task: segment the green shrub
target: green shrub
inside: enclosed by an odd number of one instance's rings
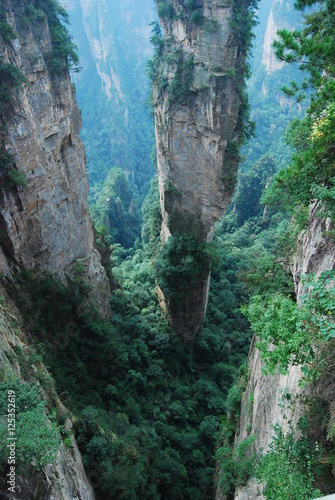
[[[16,459],[21,471],[32,463],[34,467],[38,467],[53,463],[56,459],[60,443],[60,437],[57,425],[53,418],[50,419],[46,414],[46,402],[37,387],[16,378],[12,378],[0,383],[0,414],[3,415],[7,414],[8,401],[7,396],[9,390],[15,392],[15,416],[16,420],[15,435],[17,439],[16,444]],[[7,434],[8,430],[6,421],[1,420],[0,425],[1,447],[0,445],[1,461],[7,462],[6,454]]]
[[[156,264],[158,282],[164,293],[170,299],[178,299],[179,296],[196,283],[198,279],[207,276],[213,252],[213,246],[207,243],[198,243],[192,235],[188,234],[180,234],[176,233],[173,237],[170,237],[163,247]]]
[[[13,155],[6,152],[4,146],[0,149],[0,176],[2,176],[2,180],[0,177],[0,187],[7,187],[20,186],[27,187],[27,182],[24,174],[18,171],[15,167],[15,163]]]
[[[289,63],[299,63],[301,70],[307,71],[313,95],[305,117],[300,120],[295,120],[290,127],[286,138],[289,144],[295,148],[295,153],[289,166],[279,172],[272,186],[264,196],[266,203],[286,211],[296,217],[302,207],[307,210],[312,201],[318,199],[323,207],[319,214],[323,217],[330,217],[335,221],[335,179],[334,170],[335,110],[334,99],[335,93],[334,70],[334,30],[335,20],[334,11],[330,3],[317,0],[299,0],[294,6],[301,11],[307,6],[312,6],[316,8],[303,18],[302,29],[291,31],[282,29],[278,32],[279,38],[274,42],[275,52],[278,58]],[[301,87],[294,80],[289,87],[285,86],[282,90],[288,95],[297,97],[297,102],[304,98],[307,83],[305,79]]]
[[[56,0],[37,0],[34,7],[35,9],[34,14],[40,21],[41,17],[40,12],[44,11],[47,17],[52,44],[52,51],[46,58],[46,62],[51,74],[56,75],[62,74],[67,70],[72,70],[76,72],[80,70],[79,65],[79,59],[77,51],[77,46],[74,44],[66,26],[69,24],[69,15],[62,5]],[[27,16],[32,15],[32,9],[28,7]]]
[[[210,18],[212,19],[207,20],[204,28],[206,32],[213,33],[217,32],[219,29],[219,22],[214,18]]]
[[[259,338],[257,344],[264,362],[264,371],[273,374],[277,367],[281,373],[286,373],[291,363],[295,365],[302,365],[302,369],[307,377],[317,375],[311,364],[315,359],[315,348],[321,343],[326,342],[335,337],[335,288],[333,284],[335,271],[326,271],[317,280],[313,274],[302,278],[304,286],[304,293],[301,300],[302,307],[298,306],[296,302],[280,293],[264,297],[257,295],[252,297],[248,306],[241,309],[247,315],[253,330]]]
[[[205,19],[201,12],[198,10],[196,10],[192,12],[190,18],[191,22],[197,25],[201,25],[203,24]]]
[[[256,438],[255,436],[250,436],[237,445],[235,449],[233,446],[223,446],[218,449],[216,455],[218,465],[220,469],[218,483],[220,488],[229,499],[233,498],[234,491],[238,485],[245,485],[249,477],[253,475],[257,465],[257,454],[251,450]]]
[[[192,10],[196,9],[196,6],[197,0],[186,0],[185,3],[185,7],[190,9]]]
[[[25,175],[17,170],[13,168],[8,173],[9,182],[7,183],[10,185],[14,185],[18,186],[27,187],[28,185]]]
[[[168,3],[163,3],[159,5],[158,9],[158,13],[161,18],[172,19],[174,15],[174,9],[172,5]]]
[[[319,459],[321,455],[321,451],[318,447],[317,442],[313,447],[305,436],[303,425],[304,421],[300,420],[298,427],[301,433],[300,437],[296,438],[292,429],[285,437],[279,424],[274,425],[275,435],[270,445],[269,450],[260,460],[256,475],[259,482],[265,482],[265,489],[264,494],[268,500],[310,500],[320,496],[321,492],[315,488],[315,476],[320,468]]]
[[[237,141],[229,141],[229,139],[227,143],[226,150],[227,152],[230,157],[235,159],[239,159],[239,153],[240,149],[239,144]]]
[[[169,96],[171,100],[177,102],[182,103],[187,101],[191,94],[190,89],[193,77],[194,60],[193,56],[189,56],[185,62],[178,62],[177,70],[173,79],[170,83],[168,87]]]

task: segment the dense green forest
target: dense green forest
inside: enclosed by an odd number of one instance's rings
[[[82,265],[76,263],[68,288],[46,271],[19,272],[7,290],[18,305],[35,346],[30,359],[17,352],[22,371],[28,379],[33,366],[43,361],[54,379],[39,376],[40,385],[48,392],[55,388],[68,409],[73,413],[74,431],[88,476],[99,499],[188,499],[213,500],[215,478],[229,500],[237,484],[244,484],[250,475],[255,475],[260,483],[266,482],[265,496],[269,499],[309,499],[332,490],[329,482],[335,432],[326,436],[330,408],[323,399],[308,401],[305,418],[299,423],[301,433],[284,436],[279,425],[269,451],[262,458],[252,452],[253,436],[234,450],[234,435],[242,395],[247,381],[246,360],[253,332],[258,335],[258,344],[268,373],[285,372],[292,361],[303,366],[307,384],[326,376],[315,349],[328,341],[328,355],[332,358],[335,312],[332,271],[316,281],[314,276],[306,276],[303,305],[298,308],[289,265],[296,248],[297,234],[306,226],[309,203],[317,198],[323,202],[322,217],[334,215],[334,7],[332,1],[297,0],[299,10],[314,4],[317,9],[306,16],[299,32],[281,31],[276,47],[278,57],[290,64],[268,73],[261,63],[261,48],[269,9],[266,0],[260,3],[260,25],[255,29],[253,75],[249,85],[251,116],[256,122],[256,135],[245,147],[236,194],[226,216],[216,225],[211,249],[197,253],[188,238],[170,240],[170,244],[181,245],[184,258],[172,263],[168,252],[159,254],[161,218],[158,187],[151,158],[153,122],[144,107],[148,86],[142,59],[137,67],[139,87],[129,84],[134,77],[122,50],[129,51],[129,44],[117,46],[119,68],[128,86],[124,104],[95,91],[102,86],[86,43],[83,39],[88,64],[81,78],[76,81],[78,96],[86,96],[82,137],[87,151],[92,216],[98,232],[97,243],[100,248],[110,247],[111,304],[114,316],[103,322],[90,302]],[[188,275],[189,267],[211,257],[211,285],[207,314],[202,330],[192,344],[184,341],[170,328],[158,286],[164,287],[164,280]],[[61,428],[64,446],[71,446],[61,410],[54,419]],[[22,404],[37,398],[33,388],[27,384],[22,388]],[[127,37],[124,26],[113,21],[119,41]],[[40,460],[52,462],[56,443],[50,439],[50,456],[41,455]],[[291,8],[283,7],[279,14],[295,22]],[[28,439],[26,461],[31,460],[31,443]],[[279,107],[278,100],[283,84],[287,87]],[[43,403],[35,401],[33,418]],[[129,122],[126,127],[123,113],[129,109]],[[281,487],[289,476],[289,492]],[[6,389],[5,374],[0,385]],[[266,92],[258,92],[263,83]],[[304,71],[300,77],[298,63]]]

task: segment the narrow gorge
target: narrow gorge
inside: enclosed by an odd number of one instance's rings
[[[249,0],[71,0],[64,6],[56,0],[0,0],[0,496],[6,500],[118,500],[314,500],[334,492],[335,400],[335,289],[334,196],[335,86],[334,61],[335,19],[332,0]]]

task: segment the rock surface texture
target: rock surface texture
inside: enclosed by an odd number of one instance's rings
[[[299,404],[299,399],[294,402],[294,397],[307,390],[299,387],[299,382],[302,377],[300,367],[292,366],[287,375],[266,376],[262,374],[262,363],[259,352],[254,346],[254,340],[250,349],[248,368],[250,375],[246,391],[242,397],[240,422],[236,438],[236,444],[242,441],[252,434],[258,437],[255,446],[256,451],[267,450],[274,434],[272,424],[280,424],[285,435],[289,430],[289,420],[295,426],[302,415],[304,407]],[[301,276],[310,273],[315,273],[317,277],[324,271],[335,269],[335,242],[327,237],[327,232],[332,230],[331,221],[318,218],[317,213],[319,209],[318,202],[311,207],[310,221],[307,229],[301,233],[297,246],[299,250],[294,259],[292,270],[295,283],[298,303],[300,302],[302,291]],[[261,485],[257,485],[254,479],[251,479],[246,486],[238,488],[235,495],[235,500],[259,500],[263,498]],[[285,397],[285,393],[291,393],[294,403],[290,404]],[[217,500],[222,498],[218,491]]]
[[[109,283],[98,252],[95,248],[93,228],[88,209],[88,184],[85,168],[85,152],[79,136],[81,117],[76,101],[74,88],[67,71],[52,75],[47,66],[52,50],[52,44],[46,16],[41,15],[31,23],[25,20],[26,11],[24,1],[8,1],[5,5],[7,22],[15,32],[15,38],[9,42],[0,37],[0,50],[4,64],[10,64],[19,69],[27,80],[12,96],[11,105],[2,113],[1,120],[5,127],[3,140],[6,152],[13,154],[16,169],[26,176],[27,187],[15,186],[1,189],[0,199],[1,255],[0,262],[3,274],[10,275],[16,264],[20,268],[30,270],[36,265],[49,269],[65,283],[75,261],[81,259],[86,268],[86,281],[91,286],[92,294],[98,308],[105,316],[109,316]]]
[[[21,498],[27,500],[57,500],[61,499],[68,500],[95,500],[94,491],[85,473],[77,443],[72,434],[70,446],[65,446],[59,436],[61,444],[56,460],[53,464],[25,471],[23,474],[17,475],[16,486],[16,493],[14,497],[8,490],[8,485],[3,475],[0,478],[0,487],[3,499]],[[45,392],[38,380],[38,376],[34,380],[34,375],[39,374],[48,377],[48,372],[42,363],[36,363],[30,367],[30,371],[27,377],[27,368],[22,369],[17,353],[21,350],[24,358],[31,353],[23,327],[19,311],[6,295],[6,291],[0,286],[0,292],[3,300],[0,305],[0,364],[2,371],[11,372],[13,378],[17,377],[21,383],[25,380],[21,372],[26,372],[26,377],[30,383],[36,384],[43,395],[43,399],[47,400],[50,405],[66,416],[65,427],[70,432],[72,425],[71,416],[62,404],[53,388]]]
[[[198,242],[211,241],[214,223],[223,216],[230,203],[235,183],[242,129],[241,107],[242,101],[238,87],[242,87],[246,52],[233,29],[235,3],[222,0],[205,0],[188,3],[172,0],[168,2],[157,2],[164,36],[164,42],[156,69],[158,73],[154,79],[153,95],[160,195],[163,220],[162,225],[162,241],[175,234],[192,234]],[[180,297],[178,308],[169,313],[174,330],[191,340],[200,328],[205,315],[209,288],[209,269],[207,274],[187,296]],[[247,3],[243,2],[242,15],[247,15]]]

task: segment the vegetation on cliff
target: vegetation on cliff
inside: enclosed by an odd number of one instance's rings
[[[157,183],[154,183],[144,208],[143,244],[136,249],[125,250],[118,244],[113,245],[112,258],[115,287],[111,300],[114,314],[110,322],[100,322],[92,308],[84,306],[87,290],[83,287],[80,269],[76,270],[76,278],[68,289],[49,275],[42,275],[38,271],[16,277],[17,287],[12,292],[19,302],[27,326],[33,334],[35,346],[54,376],[57,390],[75,417],[75,432],[87,472],[95,487],[98,498],[200,498],[214,498],[213,479],[215,468],[213,453],[221,416],[225,409],[225,398],[237,367],[246,357],[250,332],[239,310],[239,304],[244,298],[244,286],[237,281],[237,265],[232,264],[241,257],[234,254],[234,243],[230,250],[222,251],[223,265],[213,266],[214,286],[211,309],[204,328],[194,344],[187,344],[172,331],[160,306],[156,292],[156,269],[151,250],[159,240],[160,216]],[[219,284],[225,280],[225,289]]]
[[[17,92],[21,89],[23,83],[27,83],[27,80],[18,67],[5,60],[2,55],[0,58],[0,121],[1,125],[0,138],[0,184],[1,188],[19,186],[26,186],[26,181],[24,175],[15,168],[15,161],[14,157],[10,152],[6,151],[5,145],[6,113],[11,112]],[[0,7],[0,35],[2,44],[11,46],[12,42],[17,37],[12,27],[7,22],[6,12],[3,4],[1,2]]]
[[[69,15],[63,6],[56,0],[34,0],[23,5],[22,24],[32,29],[41,29],[46,20],[47,22],[51,39],[52,46],[50,52],[45,54],[45,60],[50,71],[54,75],[65,74],[68,70],[79,71],[78,65],[79,61],[76,45],[73,43],[72,38],[67,28],[69,21]]]
[[[305,81],[300,87],[294,80],[285,90],[287,94],[296,96],[299,101],[304,95],[304,91],[309,84],[313,90],[312,100],[305,118],[293,121],[287,135],[289,143],[293,146],[296,152],[289,167],[281,171],[276,178],[274,183],[264,197],[264,203],[280,206],[298,218],[300,214],[307,211],[311,201],[318,199],[323,207],[323,217],[328,216],[334,219],[335,215],[334,194],[335,164],[334,147],[335,137],[334,133],[335,127],[334,99],[335,95],[334,70],[334,7],[332,1],[308,1],[302,0],[297,3],[297,8],[305,11],[307,7],[314,6],[315,10],[306,12],[302,29],[291,32],[284,30],[279,31],[280,40],[274,43],[277,57],[288,63],[299,63],[301,69],[309,74],[309,82]]]
[[[33,346],[30,357],[15,353],[28,379],[42,358],[54,376],[54,382],[36,370],[40,386],[47,392],[54,385],[74,417],[74,431],[83,456],[84,465],[99,499],[212,499],[214,495],[215,451],[220,434],[224,444],[216,451],[221,471],[219,483],[230,498],[237,483],[242,485],[252,473],[266,484],[266,498],[285,498],[281,484],[289,475],[291,479],[289,495],[300,500],[318,494],[315,477],[330,471],[320,466],[320,459],[333,461],[334,424],[329,432],[329,405],[315,398],[308,401],[305,421],[301,421],[300,438],[292,432],[286,436],[276,427],[275,438],[268,453],[259,461],[251,449],[256,437],[251,435],[233,451],[233,440],[241,396],[245,389],[248,375],[245,369],[237,369],[245,362],[252,332],[249,323],[240,308],[244,305],[252,327],[260,337],[259,346],[270,372],[278,366],[284,371],[291,361],[308,363],[306,373],[325,383],[326,371],[314,349],[319,340],[334,337],[333,273],[329,273],[317,282],[313,276],[306,278],[304,304],[297,308],[293,284],[288,268],[298,230],[283,212],[264,210],[260,201],[262,190],[273,193],[277,209],[279,198],[289,193],[300,207],[292,206],[292,212],[301,214],[315,195],[323,200],[326,207],[323,215],[332,214],[332,167],[332,106],[331,61],[325,55],[333,40],[327,33],[327,41],[318,57],[326,61],[312,83],[318,89],[305,119],[294,123],[289,134],[298,150],[291,167],[277,178],[272,188],[266,189],[275,172],[290,154],[282,146],[280,158],[274,158],[265,141],[254,142],[254,151],[246,151],[247,163],[241,176],[234,203],[226,217],[216,225],[213,244],[199,243],[192,235],[175,233],[168,241],[159,257],[161,217],[157,179],[153,183],[142,207],[142,235],[139,231],[139,216],[132,202],[143,198],[151,169],[140,170],[148,153],[148,142],[144,141],[136,163],[136,137],[127,152],[122,142],[112,143],[116,148],[110,151],[109,136],[102,131],[104,148],[99,156],[101,142],[90,143],[90,174],[100,179],[95,187],[92,213],[97,227],[111,245],[114,287],[110,301],[115,315],[108,321],[102,321],[88,299],[88,289],[84,282],[85,269],[80,261],[75,264],[67,287],[51,274],[39,270],[17,274],[8,289],[22,312]],[[59,443],[55,437],[56,423],[45,418],[46,406],[36,388],[25,382],[20,389],[20,404],[29,405],[31,412],[21,411],[23,467],[34,458],[37,466],[52,462]],[[211,265],[212,280],[207,315],[201,331],[193,343],[186,343],[173,332],[161,307],[159,285],[168,298],[175,301],[181,291],[189,290]],[[170,95],[181,102],[189,91],[194,60],[181,60],[173,83],[161,82],[155,59],[162,56],[163,39],[156,23],[152,38],[157,51],[148,69],[161,86],[170,85]],[[215,20],[204,20],[194,0],[186,0],[183,6],[192,23],[205,29],[215,29]],[[60,29],[67,53],[55,51],[54,69],[72,64],[68,34]],[[310,33],[322,36],[315,18],[307,16],[309,31],[301,33],[296,51],[301,53],[304,39]],[[320,14],[320,26],[332,30],[332,10],[327,6]],[[167,19],[178,14],[169,8],[170,2],[160,2],[161,16]],[[43,447],[32,452],[33,444],[28,429],[33,420],[33,437],[43,440]],[[113,165],[126,166],[129,159],[133,167],[135,181]],[[306,173],[295,167],[299,154],[306,155]],[[279,113],[279,130],[292,114],[291,110]],[[249,31],[236,33],[247,46],[251,40]],[[281,40],[290,48],[291,40],[284,31]],[[47,2],[53,16],[64,15]],[[26,23],[30,23],[38,13],[30,11]],[[82,88],[94,92],[94,87],[82,82]],[[311,179],[316,170],[321,172],[312,186]],[[88,113],[93,124],[95,111],[92,106]],[[99,98],[99,115],[106,101]],[[1,388],[5,388],[5,374],[1,373]],[[322,46],[311,43],[312,53]],[[330,488],[318,479],[321,490]],[[11,38],[9,30],[3,30],[3,37]],[[293,185],[293,174],[298,176],[297,187]],[[230,143],[231,155],[239,153]],[[143,135],[150,129],[145,120]],[[332,356],[324,357],[331,367]],[[165,185],[167,191],[176,189],[171,185]],[[82,137],[90,134],[88,125]],[[269,340],[276,346],[268,349]],[[310,366],[311,359],[320,365]],[[2,397],[0,407],[3,413],[4,402]],[[334,348],[330,339],[329,352]]]
[[[325,379],[329,377],[328,363],[334,356],[333,338],[335,334],[334,301],[334,270],[325,271],[317,280],[315,275],[301,276],[303,287],[299,306],[287,283],[274,282],[267,287],[267,270],[258,259],[257,271],[249,275],[252,296],[247,307],[242,308],[251,324],[262,359],[264,373],[287,373],[292,364],[300,365],[304,376],[301,382],[306,388],[298,398],[288,393],[286,404],[300,405],[304,414],[298,426],[285,436],[279,424],[274,427],[275,435],[268,451],[264,456],[253,456],[253,466],[249,468],[249,474],[257,477],[258,481],[265,484],[265,497],[271,499],[283,498],[310,499],[320,495],[319,487],[325,494],[333,491],[331,468],[334,441],[331,433],[333,390],[329,384],[329,395],[325,395]],[[296,249],[297,236],[308,222],[310,204],[318,199],[321,207],[316,215],[322,218],[334,217],[334,199],[333,192],[334,160],[333,156],[334,142],[332,108],[334,98],[333,69],[334,62],[333,43],[334,10],[332,2],[299,1],[296,8],[306,10],[302,29],[293,31],[283,30],[279,31],[280,38],[275,44],[277,56],[286,62],[300,62],[300,68],[309,72],[312,95],[305,117],[299,120],[294,118],[285,137],[293,149],[292,162],[277,175],[271,186],[266,188],[260,203],[267,203],[267,214],[270,208],[280,210],[293,218],[285,223],[292,232],[285,245],[280,245],[275,254],[287,268]],[[223,445],[218,451],[218,459],[222,467],[221,486],[225,488],[225,479],[230,470],[241,471],[252,455],[252,448],[244,455],[233,454],[230,429],[234,424],[231,414],[223,428],[222,440]],[[300,86],[295,79],[283,89],[286,94],[296,97],[300,104],[308,85],[304,80]],[[236,474],[230,478],[227,494],[232,497],[236,484],[245,484],[246,479]],[[287,477],[295,478],[286,491]],[[238,383],[229,395],[228,400],[237,391]],[[332,235],[325,232],[324,237],[331,240]],[[225,445],[230,451],[230,456],[224,453]],[[312,4],[315,10],[307,10]],[[239,198],[237,194],[236,201],[238,207]]]

